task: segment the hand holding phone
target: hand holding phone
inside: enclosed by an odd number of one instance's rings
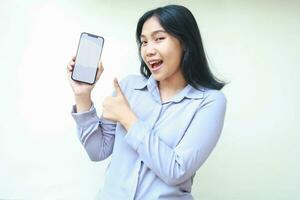
[[[75,63],[74,69],[72,71],[71,78],[75,81],[83,82],[84,83],[91,84],[91,85],[95,83],[100,59],[102,52],[104,42],[104,38],[103,37],[88,33],[84,32],[82,32],[80,37]]]
[[[93,88],[94,88],[95,84],[87,84],[82,82],[76,81],[75,81],[71,78],[72,72],[73,72],[76,59],[76,56],[73,56],[69,62],[67,66],[68,75],[69,83],[73,91],[75,96],[85,96],[89,97]],[[98,66],[97,74],[96,77],[96,81],[99,80],[99,79],[104,69],[101,61]]]

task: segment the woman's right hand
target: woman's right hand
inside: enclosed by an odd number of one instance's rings
[[[74,81],[71,77],[72,72],[74,68],[76,56],[73,56],[73,57],[67,66],[68,76],[69,82],[74,94],[76,103],[76,112],[83,112],[88,111],[91,107],[92,103],[91,96],[91,92],[93,89],[96,83],[92,85],[76,81]],[[96,78],[96,82],[98,81],[104,69],[102,63],[100,62],[98,66],[98,68]]]
[[[75,62],[76,58],[76,56],[73,56],[71,60],[69,62],[67,66],[68,75],[69,83],[72,89],[75,96],[90,96],[91,92],[94,87],[96,83],[92,85],[76,81],[74,81],[71,77],[72,72],[74,69]],[[98,81],[104,69],[101,61],[98,66],[98,69],[96,77],[96,82]]]

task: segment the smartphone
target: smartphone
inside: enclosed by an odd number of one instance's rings
[[[104,42],[104,38],[103,37],[88,33],[84,32],[82,33],[81,33],[77,51],[74,69],[73,69],[71,77],[73,80],[89,84],[94,84],[96,80],[97,70],[98,72],[98,66],[102,52]]]

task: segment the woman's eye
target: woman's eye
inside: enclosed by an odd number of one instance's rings
[[[159,41],[166,39],[165,38],[165,37],[159,37],[154,40]]]
[[[141,41],[141,45],[144,46],[147,44],[147,41]]]

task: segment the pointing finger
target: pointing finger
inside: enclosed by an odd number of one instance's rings
[[[124,96],[121,88],[118,82],[117,78],[114,78],[114,86],[116,94],[116,95],[120,95]]]

